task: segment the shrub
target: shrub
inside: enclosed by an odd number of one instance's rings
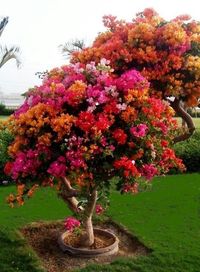
[[[4,104],[0,103],[0,115],[7,115],[7,116],[12,114],[14,111],[14,110],[6,108],[6,106]]]
[[[8,147],[12,141],[13,139],[13,137],[10,131],[7,126],[5,121],[1,121],[0,126],[0,183],[1,185],[4,180],[10,180],[10,176],[9,178],[4,172],[4,166],[5,162],[9,160],[10,159],[7,151]]]
[[[200,140],[200,132],[198,131],[190,138],[184,142],[178,143],[174,146],[177,156],[181,158],[183,161],[186,167],[188,172],[200,172],[200,150],[199,146]]]

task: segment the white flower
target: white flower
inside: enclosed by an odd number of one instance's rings
[[[108,65],[110,62],[111,61],[104,59],[106,58],[102,58],[100,61],[100,64],[106,66],[104,65]]]
[[[121,111],[126,109],[127,107],[128,106],[124,103],[122,104],[117,104],[116,108],[117,107],[120,111],[121,109]]]
[[[31,95],[27,100],[27,103],[30,107],[32,104],[33,96]]]
[[[151,153],[152,158],[155,159],[156,157],[156,153],[157,152],[153,151]]]
[[[88,112],[93,112],[96,108],[96,106],[89,106],[87,109]]]
[[[89,104],[93,104],[94,103],[94,99],[91,97],[87,99],[87,101]]]

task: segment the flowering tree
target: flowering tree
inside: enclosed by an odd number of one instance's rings
[[[189,106],[197,106],[200,95],[200,23],[195,21],[191,21],[189,16],[186,15],[177,17],[171,21],[167,21],[162,18],[152,9],[146,9],[142,12],[137,14],[136,18],[131,22],[120,21],[112,16],[105,16],[103,21],[105,26],[107,27],[107,31],[98,35],[92,46],[79,52],[74,52],[71,62],[78,61],[85,63],[92,60],[98,63],[101,58],[109,59],[112,67],[114,68],[117,75],[121,75],[125,71],[135,68],[146,78],[150,81],[150,87],[151,95],[165,99],[172,96],[176,99],[170,104],[174,109],[186,122],[189,129],[188,132],[174,139],[174,142],[187,139],[193,133],[195,128],[191,118],[180,105],[181,100]]]
[[[117,76],[113,71],[104,58],[97,66],[92,62],[88,64],[77,63],[51,70],[42,85],[30,90],[24,103],[11,119],[12,131],[15,137],[14,141],[9,147],[9,153],[12,159],[5,166],[6,173],[11,175],[18,185],[18,195],[9,195],[8,200],[11,204],[16,201],[22,205],[26,196],[31,196],[37,185],[44,184],[52,184],[58,182],[59,193],[68,204],[71,210],[80,214],[86,231],[83,245],[91,245],[94,241],[92,218],[95,208],[98,214],[103,209],[97,203],[104,197],[109,189],[113,177],[116,177],[116,187],[118,191],[137,193],[142,183],[147,183],[156,175],[165,173],[174,167],[184,169],[181,161],[177,158],[170,147],[177,125],[173,118],[173,110],[168,103],[156,98],[149,97],[148,91],[149,83],[137,70],[130,70]],[[67,229],[80,225],[77,221],[71,219],[66,222]],[[79,207],[81,198],[82,202],[82,209]]]

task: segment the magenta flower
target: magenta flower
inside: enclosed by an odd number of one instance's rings
[[[130,89],[137,89],[142,91],[143,90],[149,87],[149,83],[148,82],[140,73],[133,69],[131,70],[130,70],[121,75],[121,77],[120,78],[116,80],[116,84],[118,88],[124,90],[124,92],[126,92]]]
[[[98,215],[102,214],[104,210],[102,206],[99,204],[97,204],[95,208],[96,214]]]
[[[13,163],[11,173],[13,179],[16,180],[21,176],[24,177],[26,177],[30,175],[35,176],[39,168],[42,163],[39,159],[38,156],[38,150],[34,150],[30,149],[25,152],[19,152],[16,157],[15,161]]]
[[[151,180],[158,172],[157,168],[152,164],[145,164],[144,166],[143,164],[141,171],[141,175],[145,177],[147,180]]]
[[[48,168],[47,172],[53,176],[58,177],[63,177],[67,174],[66,173],[67,168],[65,162],[66,164],[66,160],[65,157],[61,156],[57,159],[57,160],[51,163],[49,168]]]
[[[69,217],[65,220],[64,225],[67,230],[72,232],[74,229],[80,227],[80,223],[81,225],[80,221],[72,217]]]
[[[140,124],[135,127],[131,127],[130,130],[131,134],[134,136],[140,138],[138,137],[142,137],[146,136],[146,135],[148,131],[148,126],[145,124]]]

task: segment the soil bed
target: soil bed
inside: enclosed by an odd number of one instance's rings
[[[94,244],[89,247],[89,249],[98,249],[107,247],[113,243],[114,242],[114,238],[109,238],[106,236],[98,233],[94,238]],[[81,235],[84,235],[81,233],[77,235],[76,233],[73,233],[64,239],[64,241],[66,244],[75,248],[84,248],[84,247],[81,242]]]
[[[37,223],[33,223],[21,229],[23,235],[30,245],[34,250],[41,260],[44,267],[48,272],[69,272],[75,269],[84,267],[89,264],[94,263],[106,264],[112,262],[118,257],[124,256],[129,257],[136,257],[140,255],[145,255],[151,251],[140,243],[137,238],[133,236],[126,230],[122,227],[118,225],[113,222],[107,222],[97,226],[100,228],[105,229],[110,231],[118,237],[119,241],[119,250],[117,254],[109,256],[90,259],[70,256],[62,251],[59,247],[57,241],[60,234],[65,231],[63,226],[63,222],[59,221],[60,222],[43,223],[41,222]]]

